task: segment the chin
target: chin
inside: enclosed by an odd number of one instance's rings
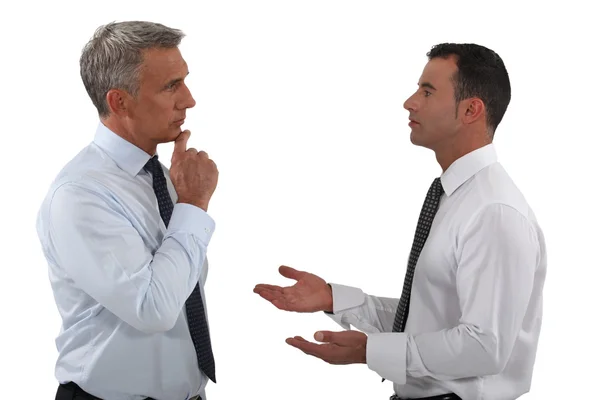
[[[410,136],[410,140],[413,145],[417,145],[417,146],[421,145],[418,135],[413,131],[415,130],[411,130]]]
[[[165,131],[159,132],[158,131],[154,139],[159,143],[166,143],[173,142],[181,132],[176,129],[172,128]]]
[[[410,138],[410,140],[413,145],[426,148],[431,149],[430,145],[424,140],[423,141],[424,138],[413,132],[415,131],[411,131]]]
[[[168,134],[166,136],[168,137],[168,141],[172,141],[175,140],[182,131],[182,129],[178,126],[173,126],[168,130]]]

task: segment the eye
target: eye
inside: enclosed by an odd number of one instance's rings
[[[425,96],[426,97],[428,97],[433,93],[427,90],[424,90]]]
[[[176,82],[171,83],[165,86],[165,90],[176,90],[179,85],[180,81],[176,81]]]

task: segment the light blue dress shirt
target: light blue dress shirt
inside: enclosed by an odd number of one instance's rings
[[[73,381],[92,395],[111,400],[135,400],[151,397],[158,400],[185,400],[199,393],[206,400],[205,386],[208,379],[199,369],[185,314],[185,302],[196,283],[200,282],[202,297],[206,304],[203,287],[208,273],[207,250],[215,225],[214,221],[204,210],[189,204],[175,204],[168,228],[162,222],[152,184],[152,176],[142,168],[151,156],[117,135],[100,123],[93,141],[66,165],[52,184],[38,214],[37,229],[44,254],[48,262],[50,280],[62,324],[56,343],[59,354],[55,370],[56,379],[62,383]],[[163,165],[171,197],[177,202],[177,196],[167,170]]]

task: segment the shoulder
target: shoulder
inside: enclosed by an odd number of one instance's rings
[[[489,237],[491,241],[499,236],[512,242],[525,239],[537,241],[542,239],[542,234],[535,214],[524,195],[500,163],[495,163],[478,172],[466,185],[459,195],[459,199],[454,200],[459,204],[461,216],[458,229],[459,241],[463,241],[475,235],[483,237]]]
[[[473,176],[462,194],[463,199],[460,203],[465,203],[471,211],[469,214],[473,217],[479,216],[492,215],[500,213],[516,214],[533,223],[536,221],[535,215],[527,200],[522,192],[500,163],[494,163],[483,169]]]
[[[110,203],[115,197],[112,192],[110,183],[119,172],[114,162],[97,146],[92,143],[85,147],[62,167],[50,184],[44,196],[39,212],[40,216],[46,216],[53,209],[66,207],[68,212],[69,207],[89,205],[90,199]]]

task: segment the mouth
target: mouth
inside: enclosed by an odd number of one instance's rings
[[[181,125],[185,122],[185,118],[179,120],[177,120],[172,123],[176,125]]]
[[[414,126],[420,125],[420,123],[412,119],[409,119],[409,124],[407,124],[411,127],[415,127]]]

